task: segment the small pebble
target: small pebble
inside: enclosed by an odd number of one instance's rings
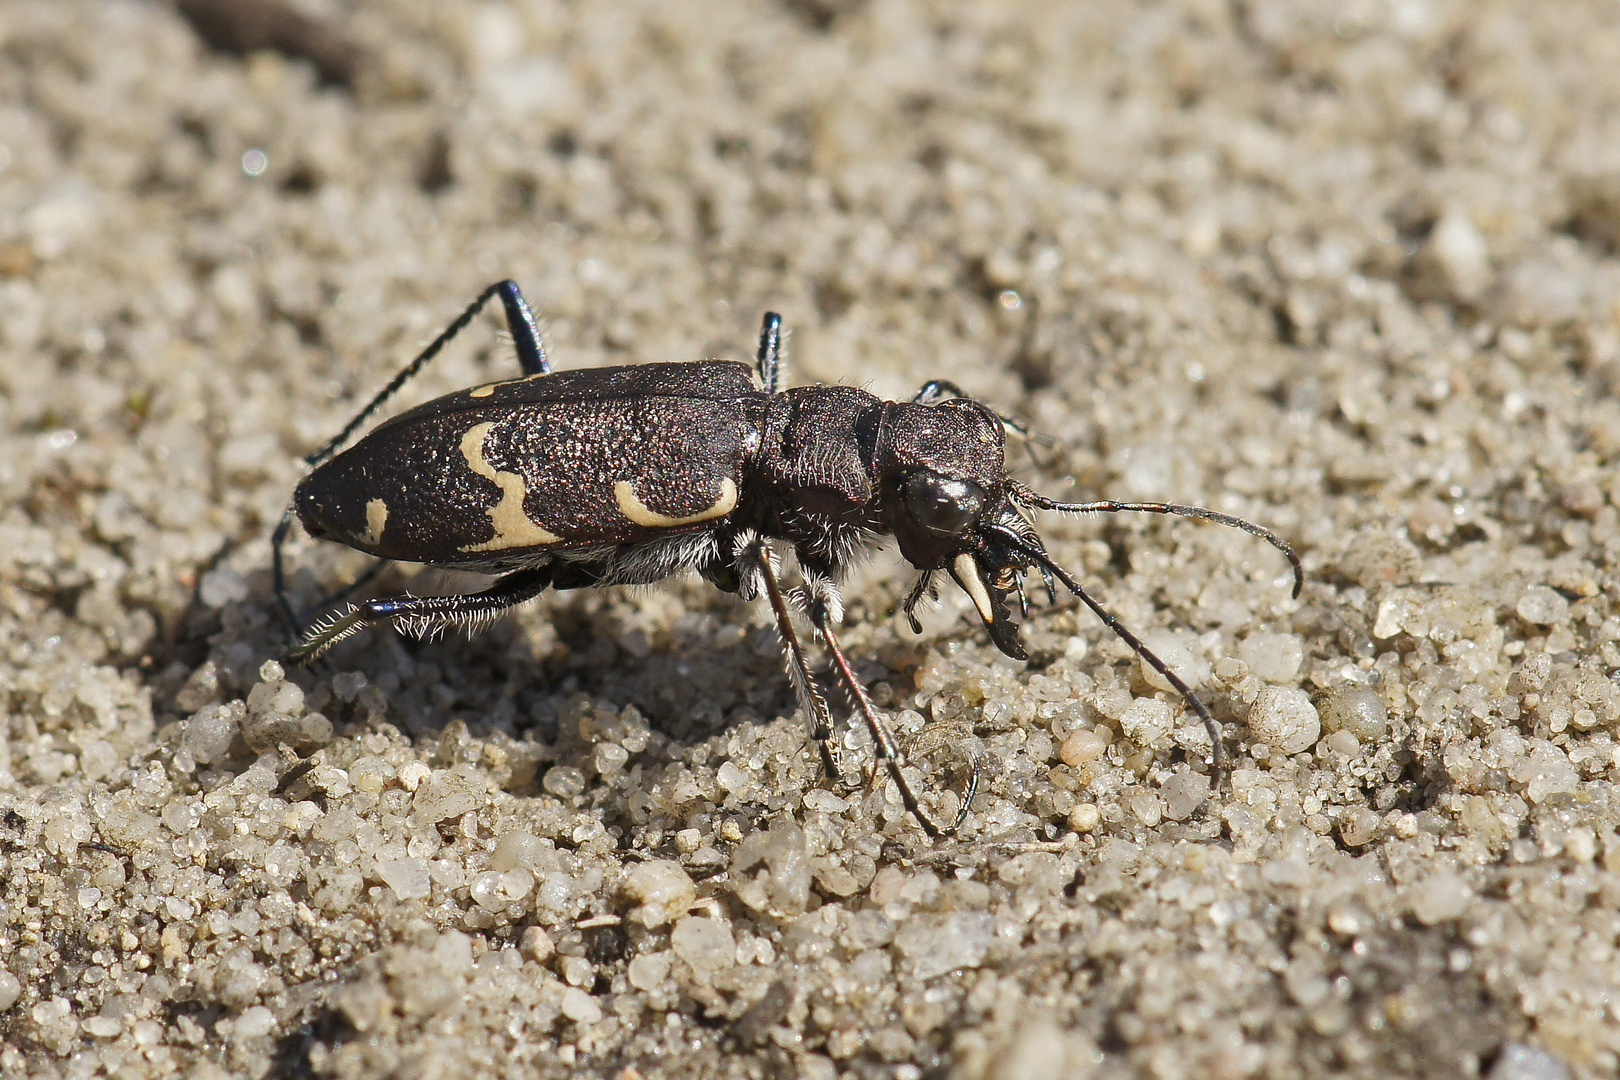
[[[541,926],[529,926],[524,931],[520,940],[520,952],[527,960],[543,964],[554,954],[555,947],[548,933]]]
[[[1210,792],[1210,782],[1207,777],[1191,772],[1180,772],[1164,782],[1160,790],[1164,808],[1164,815],[1174,821],[1186,821],[1208,797]]]
[[[1299,753],[1313,746],[1320,735],[1321,725],[1318,713],[1305,692],[1296,688],[1268,686],[1260,690],[1251,707],[1248,718],[1250,734],[1261,743],[1284,755]]]
[[[263,1006],[252,1006],[242,1012],[236,1021],[234,1031],[235,1037],[239,1040],[259,1038],[269,1034],[276,1029],[275,1017],[271,1010]]]
[[[431,891],[428,862],[423,859],[403,859],[379,861],[377,865],[378,876],[391,888],[398,899],[404,900],[428,897]]]
[[[1492,275],[1488,245],[1485,237],[1462,207],[1453,206],[1446,209],[1431,231],[1426,244],[1424,254],[1438,272],[1443,286],[1456,299],[1467,302],[1477,299],[1490,283]]]
[[[632,959],[627,968],[627,978],[632,986],[645,991],[656,989],[667,979],[671,968],[672,954],[669,950],[639,955]]]
[[[1563,1060],[1543,1049],[1522,1043],[1508,1042],[1501,1048],[1486,1080],[1570,1080],[1571,1070]]]
[[[598,1022],[602,1017],[601,1007],[589,993],[577,987],[569,987],[563,994],[560,1009],[564,1016],[584,1026],[589,1026]]]
[[[1249,636],[1239,645],[1238,656],[1253,674],[1271,683],[1290,683],[1297,677],[1304,655],[1303,641],[1298,635],[1282,633],[1257,633]]]
[[[407,791],[415,792],[422,783],[431,776],[431,769],[423,762],[409,762],[398,769],[397,778],[399,785]]]
[[[969,910],[948,912],[942,915],[915,917],[905,923],[895,935],[894,947],[908,960],[910,978],[924,980],[965,968],[977,967],[984,959],[994,935],[994,918],[989,912]]]
[[[671,945],[676,955],[690,966],[701,978],[706,979],[716,971],[735,965],[735,941],[729,924],[716,919],[698,916],[685,916],[676,923],[671,934]]]
[[[1091,803],[1079,803],[1070,810],[1067,819],[1069,827],[1076,833],[1088,833],[1096,829],[1101,821],[1101,815],[1097,806]]]
[[[1453,871],[1443,870],[1434,873],[1413,887],[1409,895],[1409,902],[1413,915],[1425,925],[1431,925],[1463,915],[1474,896],[1474,891],[1465,879]]]
[[[1545,802],[1551,797],[1573,793],[1580,785],[1579,775],[1566,753],[1557,746],[1543,742],[1534,746],[1530,753],[1512,772],[1512,778],[1524,786],[1524,794],[1533,803]]]
[[[621,893],[638,905],[630,917],[641,925],[651,928],[664,925],[684,914],[697,899],[696,887],[680,863],[669,860],[652,860],[634,865],[627,874],[620,886]]]
[[[234,707],[223,705],[208,705],[183,723],[180,744],[198,763],[206,765],[222,760],[228,755],[230,748],[240,729],[241,706],[238,702]]]
[[[576,767],[559,765],[547,770],[542,783],[543,788],[549,793],[560,798],[573,798],[583,794],[586,788],[586,778],[582,770]]]
[[[1387,730],[1387,711],[1381,696],[1373,688],[1360,684],[1343,684],[1323,690],[1316,702],[1322,729],[1329,732],[1346,732],[1362,743],[1375,743],[1383,738]]]
[[[0,969],[0,1012],[11,1009],[16,1003],[20,997],[22,988],[20,980],[9,971]]]
[[[551,850],[551,846],[526,830],[514,830],[501,837],[490,857],[491,870],[505,872],[521,867],[533,868],[542,854]]]
[[[412,799],[412,813],[420,822],[435,823],[457,818],[479,806],[485,797],[484,784],[473,777],[454,770],[442,770],[432,774],[429,780],[417,789]]]
[[[1187,685],[1196,688],[1208,680],[1210,673],[1209,665],[1195,656],[1189,644],[1191,636],[1173,631],[1161,630],[1144,632],[1141,636],[1144,645]],[[1138,656],[1137,661],[1142,680],[1151,687],[1165,692],[1177,692],[1172,683],[1154,667]]]
[[[1545,586],[1531,586],[1519,599],[1515,609],[1518,616],[1526,622],[1542,626],[1552,626],[1565,622],[1569,614],[1569,603],[1561,594]]]
[[[1156,795],[1150,793],[1131,797],[1127,801],[1132,813],[1142,825],[1148,828],[1153,828],[1159,825],[1163,817],[1163,804],[1160,798]]]
[[[1075,731],[1065,738],[1059,749],[1060,760],[1066,765],[1073,768],[1088,762],[1100,759],[1106,751],[1109,741],[1101,734],[1093,730],[1081,728]]]
[[[1154,698],[1137,698],[1125,711],[1119,719],[1121,729],[1126,738],[1138,746],[1150,746],[1170,734],[1174,726],[1174,712],[1170,703]]]
[[[1371,529],[1358,534],[1350,541],[1338,564],[1339,572],[1369,590],[1388,584],[1405,585],[1415,579],[1421,565],[1421,557],[1416,547],[1403,536],[1378,529]]]

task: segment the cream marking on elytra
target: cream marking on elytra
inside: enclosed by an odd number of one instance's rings
[[[708,509],[693,515],[681,517],[666,516],[650,509],[640,501],[628,480],[617,481],[614,486],[614,495],[621,513],[630,521],[643,527],[654,528],[678,526],[700,522],[724,516],[732,511],[738,503],[738,490],[734,481],[729,477],[723,477],[721,484],[721,494],[715,503]]]
[[[994,614],[991,599],[978,571],[976,564],[969,554],[961,554],[954,560],[954,568],[961,584],[970,597],[985,623],[994,623]]]
[[[561,538],[545,529],[526,515],[523,505],[526,489],[525,481],[515,473],[495,470],[483,456],[483,442],[496,422],[490,421],[473,426],[462,436],[459,449],[473,472],[496,483],[501,490],[501,498],[497,505],[486,510],[496,531],[489,541],[459,548],[464,552],[489,551],[561,543]]]
[[[481,385],[466,392],[470,398],[483,398],[491,396],[495,390],[502,387],[524,383],[539,378],[545,377],[547,373],[540,372],[517,379],[507,380]]]
[[[385,501],[380,498],[368,500],[366,507],[367,528],[360,536],[361,542],[369,547],[375,547],[380,543],[389,515],[389,510]]]

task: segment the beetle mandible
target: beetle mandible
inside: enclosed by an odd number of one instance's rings
[[[781,317],[766,313],[755,365],[716,360],[552,372],[531,312],[514,280],[490,285],[334,437],[305,459],[310,468],[272,537],[276,596],[296,634],[300,624],[286,596],[282,549],[295,514],[307,532],[379,557],[499,575],[489,589],[473,594],[373,599],[324,616],[303,634],[288,659],[303,662],[369,625],[387,622],[419,635],[455,625],[474,628],[549,588],[648,584],[688,569],[743,599],[768,598],[780,637],[787,669],[828,775],[839,776],[831,751],[832,717],[793,622],[794,608],[807,617],[908,810],[931,836],[952,833],[964,822],[978,783],[978,761],[954,822],[941,827],[924,812],[901,767],[901,752],[838,644],[843,605],[839,584],[852,560],[890,535],[919,575],[902,608],[919,631],[914,611],[942,571],[965,591],[998,649],[1025,660],[1011,604],[1027,619],[1026,572],[1038,571],[1052,600],[1059,581],[1175,688],[1208,728],[1212,743],[1212,784],[1218,784],[1225,763],[1219,727],[1192,689],[1049,556],[1032,522],[1036,511],[1072,513],[1134,511],[1185,516],[1235,526],[1270,542],[1292,563],[1295,597],[1304,581],[1300,559],[1280,537],[1257,524],[1205,508],[1158,502],[1057,502],[1006,475],[1005,442],[1009,422],[947,381],[928,382],[909,402],[887,401],[850,386],[779,387]],[[386,421],[345,451],[349,439],[498,295],[516,348],[522,376],[448,394]],[[791,546],[802,584],[784,589],[777,543]]]

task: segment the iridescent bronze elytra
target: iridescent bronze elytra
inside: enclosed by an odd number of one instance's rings
[[[1298,595],[1302,569],[1292,549],[1268,529],[1213,510],[1165,503],[1058,503],[1005,475],[1006,421],[947,382],[930,382],[909,402],[891,402],[846,385],[778,388],[781,317],[766,314],[754,370],[739,362],[714,360],[552,372],[528,307],[515,281],[490,286],[333,439],[305,460],[312,466],[273,536],[275,584],[288,621],[299,628],[284,589],[281,551],[295,512],[307,532],[380,557],[501,575],[490,588],[476,594],[373,599],[323,617],[299,640],[289,659],[304,661],[370,624],[389,622],[420,635],[454,625],[476,627],[547,589],[650,583],[687,569],[748,600],[764,594],[773,609],[790,676],[829,775],[839,775],[831,751],[832,718],[793,624],[793,607],[807,615],[909,810],[931,836],[955,831],[965,819],[978,778],[977,765],[954,823],[940,828],[925,814],[901,767],[900,751],[839,646],[834,628],[844,617],[839,583],[852,560],[890,534],[920,576],[902,606],[909,619],[941,570],[965,590],[999,650],[1025,660],[1011,603],[1027,618],[1024,574],[1039,571],[1052,598],[1060,581],[1184,697],[1210,730],[1215,778],[1224,762],[1219,729],[1203,703],[1175,673],[1049,557],[1032,523],[1034,512],[1141,511],[1194,517],[1239,527],[1270,542],[1291,560]],[[497,295],[503,302],[523,376],[443,396],[385,422],[345,452],[339,448]],[[802,585],[782,588],[777,542],[792,546]]]

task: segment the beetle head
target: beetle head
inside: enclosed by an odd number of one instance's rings
[[[890,405],[879,437],[877,459],[884,519],[896,538],[903,556],[925,574],[945,569],[968,594],[998,648],[1015,659],[1025,659],[1010,605],[1015,594],[1023,608],[1022,575],[1030,564],[1026,556],[989,530],[989,526],[1015,530],[1019,536],[1038,545],[1039,539],[1012,502],[1005,472],[1005,437],[1003,421],[985,407],[969,399],[952,399],[933,405],[898,403]]]
[[[975,546],[974,533],[984,515],[1005,500],[1004,437],[1001,422],[983,406],[968,399],[953,399],[937,404],[892,403],[887,408],[878,434],[876,460],[883,516],[907,560],[922,570],[940,569]]]

